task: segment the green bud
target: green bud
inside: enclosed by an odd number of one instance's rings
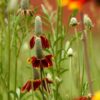
[[[29,7],[29,0],[21,0],[21,8],[24,9],[28,9]]]
[[[93,24],[91,20],[88,15],[85,14],[83,20],[86,27],[90,29],[93,27]]]
[[[36,55],[38,59],[42,59],[43,57],[42,45],[41,40],[40,38],[36,37],[35,48],[36,46]]]
[[[74,17],[73,16],[70,20],[69,26],[70,24],[70,26],[74,26],[78,25],[78,22],[76,18]]]
[[[35,21],[35,32],[38,37],[42,32],[42,24],[41,17],[40,16],[36,16]]]

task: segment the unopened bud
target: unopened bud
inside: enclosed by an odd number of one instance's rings
[[[83,21],[84,21],[85,26],[90,29],[93,27],[93,24],[91,20],[88,15],[85,14],[84,17]]]
[[[73,16],[70,20],[69,26],[70,24],[70,26],[74,26],[78,25],[78,22],[76,18],[74,17]]]
[[[36,37],[35,48],[36,46],[36,55],[38,59],[42,59],[43,57],[42,45],[41,40],[40,38]]]
[[[67,53],[69,57],[73,56],[73,49],[71,48],[69,48]]]
[[[36,16],[35,21],[35,32],[38,37],[42,32],[42,24],[41,17],[40,16]]]
[[[67,41],[65,45],[65,50],[69,50],[68,49],[70,45],[70,41]]]
[[[52,76],[49,72],[47,75],[47,78],[50,80],[52,80]]]
[[[28,9],[29,5],[29,0],[21,0],[21,8],[24,9]]]

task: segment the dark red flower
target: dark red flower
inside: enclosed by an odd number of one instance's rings
[[[41,38],[42,46],[44,49],[47,48],[51,47],[50,46],[48,39],[44,36],[41,35],[40,38]],[[30,48],[32,49],[34,47],[35,43],[35,38],[37,37],[33,36],[30,41]]]
[[[45,58],[39,59],[38,58],[34,56],[29,59],[28,61],[30,62],[30,60],[33,66],[33,68],[47,68],[52,66],[53,65],[52,60],[52,55],[46,55],[48,56],[43,57]]]
[[[46,83],[47,85],[53,83],[52,81],[47,78],[43,78],[42,81],[39,79],[33,80],[35,81],[30,80],[25,83],[25,85],[21,88],[21,92],[23,92],[28,91],[28,92],[32,89],[34,89],[34,91],[40,87],[40,85],[43,85],[43,88],[47,91]]]
[[[82,96],[80,97],[73,100],[88,100],[88,97]]]

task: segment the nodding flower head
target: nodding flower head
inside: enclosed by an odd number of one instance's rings
[[[86,27],[90,29],[93,27],[93,24],[91,20],[87,14],[85,14],[83,20]]]
[[[53,81],[48,79],[48,78],[44,78],[41,80],[40,79],[36,79],[36,80],[29,80],[24,84],[24,86],[21,88],[21,91],[22,93],[26,91],[28,92],[33,89],[34,91],[36,90],[39,89],[40,85],[43,85],[43,89],[46,91],[50,92],[49,87],[47,87],[49,85],[54,82]],[[47,86],[46,86],[47,85]]]
[[[21,0],[21,8],[24,9],[28,9],[29,7],[29,0]]]
[[[72,17],[69,24],[70,26],[74,26],[78,25],[78,22],[76,18],[74,17]]]
[[[40,16],[36,16],[35,21],[35,32],[37,36],[41,35],[42,31],[42,21]]]
[[[67,53],[69,57],[72,57],[73,55],[73,49],[71,48],[69,48]]]
[[[43,53],[41,40],[39,37],[36,37],[35,47],[36,49],[36,55],[38,59],[42,59],[43,57]]]
[[[17,15],[21,14],[19,15],[25,16],[23,15],[28,15],[33,16],[34,12],[34,11],[29,8],[29,0],[21,0],[21,8],[19,10],[18,8]]]

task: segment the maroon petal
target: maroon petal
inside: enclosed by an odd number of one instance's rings
[[[33,84],[34,90],[38,89],[41,83],[41,80],[34,80]]]
[[[21,88],[21,92],[23,92],[27,90],[28,91],[30,91],[31,87],[31,81],[27,81],[25,85]]]
[[[32,49],[34,47],[35,41],[35,37],[33,36],[30,41],[30,48]]]
[[[39,68],[40,66],[40,60],[36,59],[33,63],[32,61],[33,68]]]
[[[46,56],[45,56],[47,63],[48,61],[48,66],[52,66],[53,65],[52,60],[52,55],[48,55]]]
[[[44,36],[40,36],[42,44],[42,46],[45,50],[45,48],[49,48],[50,47],[48,39]]]
[[[48,63],[46,59],[42,59],[44,60],[41,60],[41,67],[43,68],[47,68],[48,67]]]

